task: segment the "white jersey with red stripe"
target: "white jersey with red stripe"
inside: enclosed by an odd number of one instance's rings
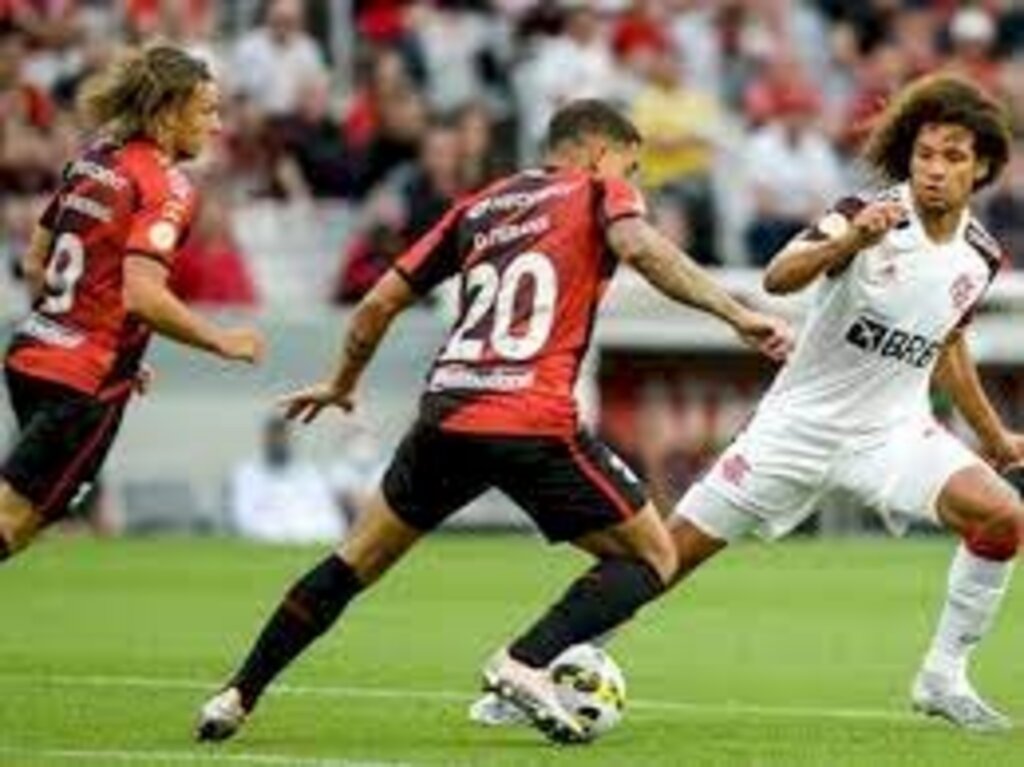
[[[780,419],[831,434],[863,435],[882,433],[894,425],[929,414],[929,384],[940,350],[954,330],[966,323],[999,268],[1002,249],[966,209],[952,239],[942,243],[931,240],[916,213],[907,184],[882,192],[882,196],[904,203],[909,217],[894,228],[876,245],[857,254],[842,273],[823,277],[794,351],[759,406],[756,420],[774,422]],[[868,201],[867,197],[845,198],[807,234],[808,238],[837,235]]]

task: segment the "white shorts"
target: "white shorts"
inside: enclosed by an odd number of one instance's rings
[[[701,480],[693,485],[676,506],[675,514],[688,520],[704,532],[722,541],[733,541],[751,532],[772,539],[784,536],[819,509],[856,506],[876,511],[893,534],[903,534],[911,520],[922,519],[939,525],[936,502],[947,480],[958,471],[983,461],[938,423],[930,420],[902,425],[869,440],[850,440],[778,418],[773,423],[757,418],[738,436]]]

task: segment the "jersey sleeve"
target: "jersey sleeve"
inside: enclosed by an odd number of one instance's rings
[[[847,196],[839,200],[817,221],[803,232],[802,239],[810,241],[821,241],[840,236],[846,231],[854,217],[868,204],[864,198],[857,196]]]
[[[459,254],[457,232],[463,209],[461,205],[457,205],[448,211],[437,224],[425,234],[397,259],[394,268],[409,284],[416,293],[425,294],[460,270],[461,261]]]
[[[176,250],[184,241],[190,227],[196,204],[195,195],[191,188],[183,188],[181,183],[176,184],[177,189],[165,183],[153,182],[139,184],[138,204],[132,216],[125,246],[125,252],[151,258],[171,267]]]
[[[840,199],[820,218],[813,224],[804,230],[798,237],[806,242],[820,242],[840,237],[846,232],[855,216],[868,205],[868,201],[861,196],[851,195]],[[829,269],[826,273],[827,278],[836,278],[845,272],[852,260],[848,259],[842,267]]]
[[[647,213],[646,203],[642,195],[634,186],[622,179],[606,179],[599,182],[598,193],[599,193],[598,210],[599,222],[602,229],[606,229],[617,220],[630,217],[645,217]]]
[[[1004,265],[1010,262],[1009,256],[1003,246],[976,221],[972,220],[967,225],[964,236],[967,244],[977,252],[984,260],[988,268],[988,278],[984,285],[964,312],[957,324],[957,329],[963,329],[970,325],[974,318],[978,307],[983,300],[996,276]]]

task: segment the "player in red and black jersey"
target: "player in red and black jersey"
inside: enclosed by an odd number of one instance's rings
[[[191,311],[170,292],[165,283],[177,248],[185,238],[196,208],[196,194],[176,163],[196,156],[219,127],[218,92],[205,64],[174,47],[156,46],[126,55],[90,87],[83,106],[103,137],[66,168],[61,187],[47,206],[22,263],[34,298],[32,311],[17,328],[4,361],[5,379],[19,426],[18,440],[0,468],[0,561],[26,546],[43,527],[62,516],[74,498],[93,480],[113,442],[130,394],[144,385],[147,375],[141,361],[152,331],[232,360],[254,362],[262,355],[262,337],[252,329],[221,330]]]
[[[429,375],[418,421],[402,441],[375,497],[347,541],[292,587],[227,688],[202,706],[197,736],[215,741],[234,734],[269,682],[335,620],[349,600],[383,574],[424,534],[490,487],[497,487],[524,509],[550,541],[570,541],[599,560],[536,625],[498,655],[486,673],[487,684],[525,712],[537,728],[558,742],[576,742],[583,736],[580,724],[559,705],[543,668],[564,649],[611,629],[661,593],[675,572],[676,556],[666,529],[633,473],[603,444],[580,429],[572,391],[601,297],[619,261],[626,261],[669,298],[707,310],[730,323],[746,342],[777,358],[785,354],[791,339],[784,323],[740,306],[644,220],[644,201],[625,179],[634,171],[641,137],[627,120],[600,101],[579,101],[564,107],[549,128],[549,165],[505,178],[457,205],[397,262],[356,309],[336,376],[286,399],[289,417],[311,421],[327,405],[351,410],[357,381],[396,314],[452,275],[462,276],[462,309]]]

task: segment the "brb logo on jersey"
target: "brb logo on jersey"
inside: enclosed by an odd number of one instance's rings
[[[892,328],[877,320],[864,316],[859,316],[849,328],[845,336],[846,341],[863,351],[875,353],[885,359],[896,359],[917,368],[925,368],[935,357],[942,344],[919,335]]]

